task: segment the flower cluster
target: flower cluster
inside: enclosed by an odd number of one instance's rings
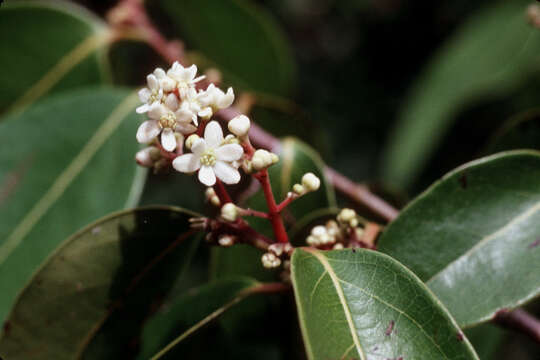
[[[234,102],[234,93],[232,87],[225,92],[210,83],[205,90],[197,88],[198,83],[206,77],[197,75],[197,66],[184,67],[176,61],[168,71],[158,68],[151,74],[147,76],[147,87],[139,91],[139,98],[143,104],[136,109],[137,113],[146,114],[149,119],[143,122],[138,129],[136,137],[138,142],[150,145],[136,154],[136,161],[143,166],[157,168],[162,165],[167,154],[172,153],[172,165],[177,171],[189,173],[198,171],[199,181],[208,186],[214,185],[217,177],[228,185],[240,182],[239,161],[243,155],[243,148],[229,136],[224,138],[221,126],[215,121],[209,121],[216,111],[229,107]],[[204,128],[204,137],[200,137],[195,133]],[[184,154],[184,146],[191,150],[191,154]],[[240,122],[245,126],[246,120],[241,118]]]
[[[341,249],[345,247],[353,247],[362,246],[362,238],[364,233],[364,229],[358,226],[359,224],[356,212],[354,210],[345,208],[337,215],[336,220],[330,220],[324,225],[318,225],[312,228],[310,235],[307,237],[306,242],[311,246],[326,249]]]
[[[290,263],[289,259],[293,251],[282,216],[283,212],[291,202],[320,188],[321,180],[312,172],[304,173],[299,184],[295,183],[282,201],[277,203],[273,193],[267,168],[279,162],[279,156],[265,149],[257,149],[252,146],[249,137],[251,122],[246,115],[237,115],[226,124],[230,133],[225,136],[220,123],[212,118],[215,113],[232,105],[235,96],[231,87],[225,92],[204,80],[206,76],[197,76],[197,66],[184,67],[176,61],[168,71],[159,68],[147,77],[147,86],[138,92],[142,105],[135,110],[140,114],[144,114],[149,118],[139,126],[136,136],[138,142],[148,146],[136,153],[136,160],[140,165],[158,170],[171,167],[182,173],[197,173],[199,181],[207,186],[205,195],[208,202],[220,209],[218,215],[214,219],[203,217],[190,219],[192,228],[207,231],[206,241],[216,245],[227,247],[245,242],[265,251],[261,258],[262,265],[269,269],[282,267],[287,273]],[[307,242],[313,246],[327,248],[345,243],[346,234],[358,234],[361,229],[357,229],[356,215],[344,210],[338,217],[338,221],[314,228]],[[240,207],[228,193],[224,185],[237,184],[241,179],[240,169],[257,181],[267,203],[267,212]],[[275,238],[270,238],[250,226],[245,217],[258,217],[268,220],[272,227]]]

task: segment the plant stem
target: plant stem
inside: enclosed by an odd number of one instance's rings
[[[216,179],[215,190],[216,190],[216,194],[218,197],[222,206],[227,203],[231,203],[233,202],[226,189],[222,182],[218,179]]]
[[[498,312],[493,321],[498,325],[516,330],[527,335],[531,338],[538,343],[540,343],[540,321],[532,315],[522,309],[517,309],[510,312]]]
[[[288,236],[286,232],[285,227],[275,200],[270,183],[267,169],[266,168],[253,176],[260,182],[266,201],[268,205],[268,215],[269,219],[272,224],[273,230],[277,241],[281,243],[288,243]]]
[[[295,194],[294,195],[288,196],[279,204],[277,205],[278,211],[279,212],[283,211],[286,207],[296,199],[299,197]]]

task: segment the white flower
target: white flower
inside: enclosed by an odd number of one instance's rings
[[[143,105],[137,107],[136,112],[141,114],[149,111],[151,105],[156,103],[160,103],[163,97],[163,90],[156,75],[151,74],[147,76],[147,83],[148,87],[140,90],[138,94],[139,98]]]
[[[214,112],[218,110],[226,108],[232,105],[234,101],[234,93],[231,87],[228,88],[227,93],[224,93],[221,89],[217,88],[214,84],[210,84],[204,93],[200,100],[203,106],[208,106],[212,108]]]
[[[156,68],[153,73],[153,74],[158,80],[160,86],[163,90],[165,92],[169,92],[173,91],[176,85],[176,81],[169,77],[164,70],[160,68]]]
[[[185,119],[190,119],[196,125],[198,125],[197,115],[203,118],[208,119],[212,116],[213,112],[211,107],[203,105],[201,100],[205,95],[204,91],[198,91],[194,88],[189,88],[186,92],[180,107],[179,111]]]
[[[237,144],[226,144],[222,145],[224,139],[221,127],[216,121],[212,121],[207,124],[205,130],[204,137],[195,141],[191,149],[193,153],[183,155],[174,159],[173,166],[177,171],[188,173],[194,172],[198,170],[198,177],[201,182],[208,186],[213,186],[216,182],[216,177],[227,184],[237,184],[240,180],[240,172],[230,164],[240,159],[243,154],[243,148]]]
[[[142,123],[137,132],[137,139],[139,143],[149,143],[161,133],[161,144],[166,151],[173,151],[177,146],[177,140],[175,134],[188,134],[194,132],[197,128],[190,124],[190,119],[186,122],[182,115],[172,110],[175,106],[173,98],[177,98],[172,94],[168,96],[164,104],[152,104],[148,112],[149,120]]]
[[[205,78],[205,76],[195,77],[197,73],[197,66],[193,65],[189,67],[184,68],[177,60],[167,72],[167,76],[173,79],[176,83],[176,87],[178,88],[180,96],[183,99],[186,95],[187,91],[194,87],[195,83],[196,83]]]

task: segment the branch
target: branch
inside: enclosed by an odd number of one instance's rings
[[[527,335],[532,339],[538,343],[540,343],[540,321],[532,315],[522,309],[517,309],[510,312],[502,311],[498,312],[492,321],[502,327],[513,329]]]

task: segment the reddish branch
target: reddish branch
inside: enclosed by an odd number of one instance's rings
[[[254,175],[255,178],[260,182],[266,201],[268,205],[268,215],[269,219],[272,224],[273,231],[277,241],[281,243],[288,243],[288,236],[281,216],[273,194],[268,175],[268,171],[265,169]]]
[[[135,32],[151,47],[166,60],[171,63],[177,61],[187,64],[183,50],[182,43],[177,41],[168,41],[152,23],[147,14],[142,1],[138,0],[121,0],[117,6],[110,11],[108,18],[109,22],[117,32],[118,39],[122,38],[123,33]],[[391,221],[397,217],[399,211],[395,208],[371,192],[366,186],[355,183],[330,167],[325,167],[325,176],[334,187],[340,192],[368,210],[387,221]],[[540,321],[525,311],[518,309],[511,312],[500,313],[494,318],[494,322],[503,326],[519,330],[540,343]],[[272,150],[278,150],[280,146],[279,140],[255,124],[251,124],[250,137],[256,146]],[[233,107],[219,111],[218,115],[227,122],[240,113],[236,108]],[[257,247],[266,249],[269,239],[257,238],[255,242]],[[281,241],[285,241],[287,234],[276,236]],[[246,230],[240,225],[239,234]],[[282,228],[277,223],[275,229]],[[264,193],[269,196],[271,191]],[[275,211],[279,213],[276,205]]]
[[[519,331],[527,335],[534,340],[540,344],[540,321],[536,318],[527,312],[521,309],[517,309],[510,312],[506,312],[504,311],[497,313],[493,321],[501,326]]]

